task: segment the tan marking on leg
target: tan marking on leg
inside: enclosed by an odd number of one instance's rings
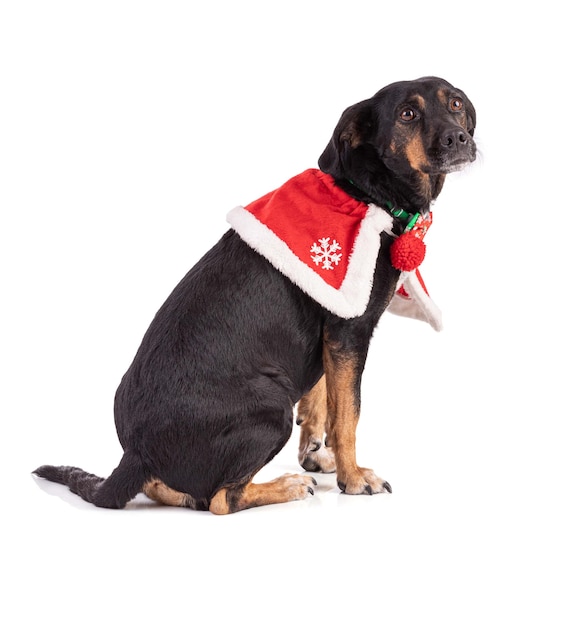
[[[313,388],[299,401],[297,423],[301,426],[298,459],[301,466],[307,471],[329,473],[335,471],[335,465],[334,456],[331,448],[325,445],[325,437],[327,417],[327,392],[324,374]]]
[[[337,481],[339,487],[348,494],[376,493],[386,491],[391,491],[389,484],[376,476],[372,470],[359,467],[356,458],[356,429],[359,418],[359,402],[357,394],[358,376],[358,369],[359,365],[355,357],[350,357],[338,354],[329,344],[325,344],[323,351],[323,361],[327,384],[328,406],[328,438],[333,449],[336,461]]]
[[[250,508],[272,504],[284,503],[304,499],[313,494],[316,481],[307,475],[287,474],[266,483],[257,484],[250,482],[244,486],[226,487],[217,492],[210,502],[209,511],[219,515],[233,513]]]
[[[177,506],[195,509],[195,502],[191,495],[171,489],[160,480],[156,479],[152,479],[144,485],[142,490],[145,495],[151,499],[162,504],[170,506]]]
[[[311,423],[314,427],[319,424],[324,430],[327,413],[327,399],[326,380],[324,374],[310,391],[301,398],[298,405],[298,424]]]
[[[227,488],[222,488],[224,489],[219,490],[212,499],[209,506],[209,511],[215,514],[220,515],[231,513],[231,511],[227,499]]]
[[[323,351],[323,358],[324,368],[327,380],[327,397],[329,417],[328,441],[334,451],[337,468],[337,479],[340,483],[347,476],[353,474],[357,469],[355,449],[356,445],[356,437],[355,432],[359,417],[359,413],[354,397],[355,372],[353,359],[343,360],[339,364],[331,355],[329,350],[326,346]]]

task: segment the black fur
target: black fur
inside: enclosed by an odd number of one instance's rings
[[[373,329],[393,296],[398,274],[389,261],[390,236],[384,234],[369,305],[362,317],[346,320],[333,315],[299,289],[241,240],[233,230],[229,230],[181,281],[157,313],[117,391],[115,399],[115,424],[125,456],[106,481],[76,468],[43,466],[34,471],[39,476],[65,485],[86,500],[102,507],[121,508],[139,492],[148,480],[157,479],[175,491],[190,495],[193,508],[207,509],[213,496],[224,486],[243,486],[281,450],[291,434],[294,406],[324,374],[323,347],[325,342],[336,361],[355,358],[356,379],[352,391],[355,404],[360,405],[360,379]],[[474,160],[475,110],[464,94],[440,79],[429,78],[394,84],[346,110],[319,162],[320,168],[335,177],[336,183],[356,198],[383,206],[388,202],[412,212],[426,212],[440,190],[451,163]],[[392,152],[392,138],[405,132],[427,138],[429,172],[415,172],[400,150]],[[466,124],[459,113],[444,109],[435,94],[438,89],[449,90],[464,101]],[[421,94],[428,105],[414,122],[400,122],[400,110],[406,106],[419,107],[414,95]],[[446,145],[448,132],[461,131],[457,146]]]
[[[371,98],[347,108],[342,115],[331,140],[319,160],[319,167],[336,178],[339,185],[358,199],[385,207],[388,202],[411,213],[428,211],[431,202],[440,194],[445,176],[451,170],[442,164],[445,156],[461,152],[464,165],[475,158],[476,147],[472,140],[476,124],[476,112],[471,102],[463,92],[440,78],[426,77],[417,80],[394,83],[382,89]],[[411,168],[403,154],[394,154],[391,150],[392,130],[395,126],[401,111],[408,106],[416,109],[420,119],[408,124],[418,129],[421,134],[429,137],[429,158],[431,162],[431,190],[424,194],[418,179],[419,174]],[[440,102],[435,102],[438,89],[446,89],[463,100],[465,105],[462,115],[466,117],[462,122],[468,136],[465,142],[447,145],[447,134],[456,126],[463,130],[459,121],[450,119],[456,115],[443,110]],[[419,105],[414,98],[415,94],[422,95],[435,111],[419,111]]]

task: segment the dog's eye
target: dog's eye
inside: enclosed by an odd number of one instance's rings
[[[450,101],[450,109],[454,112],[459,112],[463,110],[464,106],[463,101],[459,98],[454,97]]]
[[[405,107],[400,113],[400,117],[403,121],[408,122],[413,121],[416,117],[416,112],[410,107]]]

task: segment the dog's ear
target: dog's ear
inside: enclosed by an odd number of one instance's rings
[[[318,163],[320,169],[324,172],[339,178],[346,177],[345,167],[350,161],[349,157],[352,151],[365,143],[376,130],[375,115],[370,101],[364,101],[351,106],[344,111],[334,131],[332,138],[320,157]]]

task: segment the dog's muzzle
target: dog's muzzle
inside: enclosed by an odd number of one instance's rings
[[[439,155],[443,173],[448,173],[462,169],[467,165],[476,159],[476,145],[470,134],[460,126],[447,129],[441,133],[439,141]]]

